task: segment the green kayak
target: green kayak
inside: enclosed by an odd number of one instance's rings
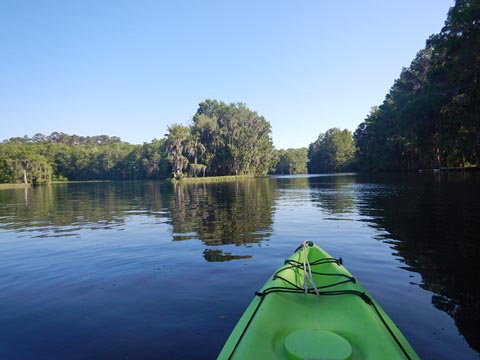
[[[295,252],[273,275],[256,295],[254,299],[238,322],[219,355],[218,359],[327,359],[332,360],[343,359],[418,359],[419,357],[397,327],[380,306],[342,265],[342,259],[335,259],[319,247],[310,242],[304,242]]]

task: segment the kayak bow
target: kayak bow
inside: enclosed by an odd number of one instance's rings
[[[327,359],[332,360],[343,359],[418,359],[418,356],[397,327],[380,306],[342,265],[342,259],[335,259],[319,247],[311,242],[304,242],[295,252],[273,275],[256,295],[238,322],[219,355],[218,359]]]

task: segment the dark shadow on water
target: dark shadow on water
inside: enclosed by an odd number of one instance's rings
[[[226,252],[225,253],[221,250],[215,249],[205,249],[203,254],[205,259],[209,262],[222,262],[234,260],[244,259],[248,259],[252,257],[252,255],[234,255],[230,253]]]
[[[387,233],[381,241],[390,242],[397,255],[404,259],[405,267],[421,274],[423,281],[421,287],[434,293],[432,297],[432,305],[450,315],[455,321],[458,328],[473,349],[480,352],[480,332],[477,327],[480,322],[480,283],[477,278],[480,273],[480,187],[480,178],[478,174],[429,174],[427,175],[403,175],[379,177],[365,176],[358,176],[358,182],[363,188],[359,193],[358,204],[360,215],[368,216],[376,229],[384,229]]]

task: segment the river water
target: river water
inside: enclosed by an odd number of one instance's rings
[[[376,299],[399,327],[423,359],[478,359],[480,348],[480,261],[480,176],[476,174],[445,174],[370,176],[350,174],[327,176],[291,176],[256,179],[227,183],[176,185],[165,182],[116,182],[59,184],[23,190],[0,190],[0,359],[92,359],[115,358],[142,359],[156,358],[203,359],[215,358],[239,318],[257,291],[277,267],[306,239],[314,241],[335,257],[342,257],[347,268]]]

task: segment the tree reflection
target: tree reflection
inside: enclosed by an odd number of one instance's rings
[[[207,245],[240,244],[257,243],[269,237],[271,233],[273,220],[273,204],[274,198],[273,183],[266,179],[251,179],[236,182],[205,184],[179,184],[175,185],[170,207],[174,233],[174,240],[182,240],[184,234],[196,233],[201,240]]]
[[[422,287],[434,293],[432,303],[435,307],[447,313],[454,318],[457,326],[473,349],[480,351],[480,334],[478,330],[480,319],[480,287],[477,276],[480,272],[480,244],[478,240],[480,221],[480,188],[478,175],[472,174],[465,178],[465,174],[450,174],[434,178],[430,177],[402,177],[396,180],[373,181],[369,178],[364,178],[360,183],[368,183],[368,191],[363,191],[360,201],[360,214],[368,216],[378,227],[389,232],[388,239],[396,239],[393,247],[404,260],[408,268],[420,273],[423,280]]]
[[[31,237],[57,237],[78,236],[81,229],[95,230],[124,229],[127,225],[127,219],[139,215],[160,218],[173,227],[173,240],[201,239],[206,245],[239,244],[259,243],[270,236],[273,220],[274,184],[268,178],[243,180],[238,182],[206,184],[181,184],[173,185],[169,182],[152,181],[148,182],[103,182],[54,184],[35,188],[0,191],[0,203],[6,206],[0,206],[0,227],[18,232],[31,232]],[[208,251],[204,254],[207,261],[223,261],[239,258],[234,255]]]
[[[302,174],[303,175],[281,175],[273,176],[278,187],[284,189],[297,189],[295,190],[304,189],[308,189],[310,181],[309,182],[309,177]]]
[[[35,188],[0,191],[0,203],[7,206],[0,206],[0,226],[5,229],[9,229],[19,232],[39,231],[43,237],[74,236],[79,229],[110,229],[125,225],[125,218],[140,210],[147,211],[155,216],[156,211],[164,210],[168,203],[169,185],[158,182],[99,182],[97,183],[74,183],[47,185]]]
[[[222,250],[214,249],[205,249],[203,255],[204,253],[204,258],[209,262],[223,262],[232,260],[243,259],[247,259],[252,257],[252,255],[234,255],[230,253],[226,252],[225,254]]]
[[[311,191],[311,198],[314,205],[319,207],[327,214],[339,214],[350,213],[354,210],[356,197],[354,184],[356,184],[356,180],[354,176],[344,175],[336,175],[332,176],[326,176],[312,177],[308,178]]]

